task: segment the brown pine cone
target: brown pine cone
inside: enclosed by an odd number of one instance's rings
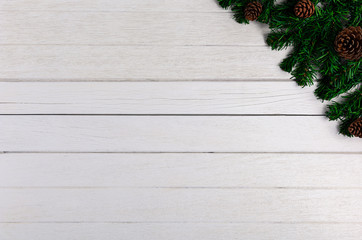
[[[245,20],[246,19],[250,21],[253,21],[257,19],[260,15],[262,12],[262,4],[258,2],[255,1],[253,2],[248,3],[244,11],[245,16]]]
[[[349,126],[348,131],[353,135],[356,137],[362,138],[362,118],[359,118],[356,120]]]
[[[350,26],[350,27],[343,29],[337,36],[334,43],[335,49],[339,56],[347,60],[357,61],[358,60],[362,57],[362,29],[360,26],[356,27]]]
[[[311,17],[314,13],[315,11],[315,7],[313,3],[309,0],[300,0],[295,6],[294,8],[294,12],[297,17],[302,18],[307,18]]]

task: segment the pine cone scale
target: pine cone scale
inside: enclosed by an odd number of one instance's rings
[[[250,21],[253,21],[257,19],[260,15],[262,12],[262,4],[258,2],[250,2],[246,7],[244,11],[245,16],[245,20],[246,19]]]
[[[295,6],[294,8],[294,12],[297,17],[302,18],[307,18],[311,17],[314,13],[315,11],[315,7],[313,3],[309,0],[300,0]]]
[[[341,57],[347,60],[355,61],[360,59],[362,56],[362,29],[360,26],[356,27],[350,26],[350,27],[343,29],[337,36],[335,40],[335,50],[338,54]]]
[[[362,118],[359,118],[353,122],[349,127],[348,130],[353,136],[357,137],[362,138]]]

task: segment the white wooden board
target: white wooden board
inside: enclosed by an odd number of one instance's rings
[[[260,240],[357,240],[362,234],[362,182],[361,173],[362,153],[360,140],[346,138],[337,134],[337,124],[323,117],[325,106],[313,98],[313,88],[299,89],[277,65],[287,52],[272,52],[264,43],[267,25],[254,23],[247,26],[235,23],[230,12],[220,8],[214,0],[1,0],[0,5],[0,171],[0,240],[77,240],[81,239],[178,240],[200,239],[204,240],[237,239]]]
[[[359,138],[348,138],[337,135],[337,127],[335,122],[330,122],[324,117],[298,116],[235,116],[231,117],[225,116],[202,116],[196,117],[178,116],[66,116],[0,116],[0,151],[88,152],[357,152],[361,152]]]
[[[264,36],[269,32],[268,25],[255,23],[244,27],[233,20],[228,13],[215,13],[171,12],[167,11],[163,12],[146,11],[144,12],[3,12],[0,16],[0,44],[5,45],[33,44],[80,45],[133,45],[188,45],[199,46],[206,45],[253,46],[265,46]]]
[[[55,240],[79,240],[80,238],[90,240],[102,239],[113,240],[125,239],[134,240],[144,239],[151,240],[170,239],[171,236],[173,240],[200,239],[219,240],[221,239],[234,240],[246,239],[251,240],[268,240],[272,239],[285,240],[336,240],[340,239],[347,240],[354,240],[359,239],[362,234],[361,224],[345,223],[302,223],[298,224],[294,223],[178,223],[118,223],[63,223],[59,224],[55,223],[15,224],[0,224],[0,229],[4,229],[0,233],[1,238],[15,240],[29,240],[29,236],[33,236],[38,240],[46,240],[50,239]]]
[[[159,0],[155,2],[154,0],[91,0],[93,1],[85,0],[76,0],[78,1],[70,0],[2,0],[0,3],[0,9],[4,11],[79,11],[85,11],[89,12],[96,11],[105,11],[110,12],[114,11],[121,12],[129,11],[136,12],[191,12],[218,12],[223,13],[226,11],[219,7],[216,0],[182,0],[184,1],[176,0]]]
[[[0,80],[44,80],[48,81],[63,80],[81,80],[85,81],[98,80],[174,80],[235,80],[286,79],[290,78],[289,74],[279,69],[278,64],[286,53],[282,51],[273,51],[265,46],[257,47],[248,47],[238,46],[234,47],[224,46],[96,46],[43,45],[27,46],[23,45],[17,46],[1,45],[0,65],[4,67],[0,68]]]
[[[357,192],[362,186],[362,154],[356,154],[277,154],[250,153],[240,154],[169,154],[165,153],[157,154],[113,154],[109,153],[97,154],[43,154],[0,154],[0,187],[22,187],[41,188],[82,187],[149,188],[168,187],[207,188],[299,188],[312,189],[329,189],[354,188]]]
[[[145,189],[127,188],[129,189],[100,188],[96,189],[92,188],[82,189],[63,188],[59,189],[0,189],[0,222],[134,222],[209,222],[213,223],[220,222],[308,222],[339,222],[362,223],[362,191],[351,190],[347,189],[342,190],[298,189],[201,189],[167,188]]]
[[[286,82],[111,82],[107,83],[95,82],[0,82],[0,114],[7,114],[286,114],[319,115],[324,114],[324,105],[314,97],[313,92],[315,88],[298,89],[293,81]]]

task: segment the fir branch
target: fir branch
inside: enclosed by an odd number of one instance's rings
[[[318,86],[316,90],[315,89],[315,94],[318,99],[325,100],[330,100],[348,91],[357,86],[361,83],[361,77],[360,75],[356,76],[352,79],[347,78],[347,79],[343,77],[345,75],[340,75],[340,78],[336,77],[332,79],[332,78],[328,76],[324,76],[319,80],[318,81]]]
[[[330,120],[340,120],[341,122],[339,126],[339,132],[345,136],[352,137],[352,134],[348,130],[351,123],[362,116],[362,84],[358,89],[351,93],[346,96],[342,97],[344,99],[340,102],[335,102],[328,106],[327,110],[326,115]]]
[[[260,2],[262,4],[263,8],[261,13],[257,20],[259,22],[265,23],[269,23],[274,6],[275,0],[218,0],[220,6],[224,8],[230,8],[233,13],[233,18],[239,23],[248,24],[249,22],[245,17],[244,13],[246,5],[251,2],[256,1]]]
[[[241,2],[238,0],[218,0],[220,6],[224,8],[227,8],[234,5],[238,2]]]
[[[303,62],[298,62],[295,68],[294,69],[291,73],[293,77],[293,78],[297,83],[300,86],[309,86],[313,85],[314,80],[316,77],[316,70],[307,60]]]
[[[294,42],[295,44],[294,33],[293,31],[288,31],[272,30],[267,37],[266,42],[273,50],[282,50],[287,48],[288,47],[293,45]]]
[[[292,51],[292,52],[288,54],[288,55],[279,65],[281,69],[287,72],[291,72],[295,66],[298,62],[297,58],[295,58],[295,54],[299,51],[297,47],[295,47]]]
[[[298,18],[294,12],[294,8],[300,0],[288,0],[276,5],[274,0],[258,0],[263,6],[263,10],[258,19],[259,22],[269,23],[271,31],[265,42],[274,50],[280,50],[290,48],[291,46],[292,50],[280,64],[280,68],[292,74],[294,80],[303,87],[311,85],[316,81],[318,84],[315,94],[317,98],[324,100],[330,100],[348,92],[358,86],[358,90],[351,91],[342,102],[334,102],[328,107],[327,116],[331,120],[341,120],[340,133],[350,136],[348,129],[349,125],[356,119],[361,116],[362,60],[354,61],[343,59],[337,53],[335,49],[334,42],[337,36],[343,29],[352,26],[362,26],[362,0],[310,0],[315,5],[315,14],[306,18]],[[248,23],[244,15],[246,5],[255,0],[218,0],[221,6],[232,10],[235,20],[240,23]]]
[[[349,126],[358,118],[345,118],[343,119],[342,119],[339,125],[339,133],[345,136],[349,137],[353,137],[353,136],[348,130]]]
[[[343,97],[342,96],[343,100],[342,102],[333,102],[333,104],[329,105],[327,110],[326,115],[330,120],[335,120],[342,119],[346,116],[353,117],[351,118],[356,118],[361,117],[362,113],[362,87],[360,87],[360,88],[347,95]]]

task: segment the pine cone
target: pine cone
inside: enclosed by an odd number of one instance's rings
[[[302,18],[307,18],[311,17],[314,13],[315,11],[315,7],[313,3],[309,0],[300,0],[295,6],[294,8],[294,12],[297,17]]]
[[[258,2],[254,1],[256,2],[252,2],[248,3],[244,11],[245,16],[245,20],[246,19],[250,21],[253,21],[257,19],[260,15],[262,12],[262,4]]]
[[[335,51],[337,52],[339,56],[347,60],[353,60],[351,61],[359,60],[362,56],[362,29],[360,26],[356,27],[350,26],[350,27],[343,29],[337,36],[334,43],[335,47]]]
[[[349,126],[348,131],[353,135],[356,137],[362,138],[362,118],[359,118],[356,120]]]

